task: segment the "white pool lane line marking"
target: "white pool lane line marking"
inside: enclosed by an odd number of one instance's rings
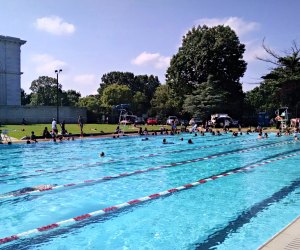
[[[191,151],[200,149],[209,148],[220,146],[224,146],[232,144],[235,144],[239,142],[244,142],[258,140],[257,138],[253,139],[246,139],[244,140],[234,141],[227,143],[223,143],[211,145],[207,145],[194,148],[183,149],[179,150],[172,150],[161,152],[144,155],[143,155],[136,157],[121,158],[114,160],[103,161],[99,161],[92,163],[81,164],[77,167],[67,168],[57,171],[48,171],[50,170],[61,169],[61,166],[50,169],[45,170],[43,169],[39,169],[32,171],[25,171],[6,174],[4,174],[0,175],[0,177],[4,177],[20,175],[29,174],[39,173],[43,174],[43,173],[47,174],[62,172],[80,169],[83,168],[91,167],[95,167],[101,165],[113,163],[117,162],[121,162],[126,159],[126,160],[135,159],[142,159],[144,158],[157,156],[167,154],[174,153],[178,153],[187,151]],[[34,176],[40,176],[38,175],[31,175]],[[231,139],[229,138],[224,138],[227,139]]]
[[[282,145],[287,144],[294,143],[294,141],[290,142],[285,142],[275,143],[270,145],[260,146],[248,149],[243,149],[232,152],[222,153],[216,155],[212,155],[184,161],[163,165],[157,167],[153,167],[145,169],[137,170],[130,172],[126,172],[114,175],[108,176],[92,179],[86,180],[79,182],[64,184],[52,187],[49,187],[33,191],[18,194],[0,195],[0,200],[8,199],[10,198],[17,197],[34,194],[38,194],[42,192],[56,190],[78,186],[80,186],[97,183],[103,181],[107,181],[124,177],[158,170],[166,168],[175,167],[180,165],[212,159],[233,154],[240,153],[248,152],[256,150],[268,148]]]
[[[124,208],[128,208],[128,207],[161,197],[166,196],[172,193],[180,191],[203,184],[207,182],[211,181],[234,174],[241,172],[247,171],[260,166],[263,166],[272,162],[278,161],[296,156],[300,154],[300,152],[296,152],[285,156],[279,157],[265,161],[245,167],[240,168],[207,178],[198,180],[198,181],[174,188],[164,191],[160,192],[136,199],[99,210],[95,211],[85,214],[69,219],[44,226],[34,229],[20,233],[0,239],[0,244],[3,244],[34,235],[40,234],[46,231],[48,232],[62,226],[66,226],[92,217],[106,215],[104,214],[114,213]]]

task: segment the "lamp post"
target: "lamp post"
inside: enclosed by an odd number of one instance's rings
[[[56,87],[57,101],[56,106],[57,110],[56,110],[57,112],[57,116],[56,114],[57,118],[57,122],[59,122],[59,102],[58,97],[59,87],[58,76],[60,72],[61,74],[62,70],[63,69],[58,69],[60,70],[55,70],[56,75],[56,79],[57,89]]]

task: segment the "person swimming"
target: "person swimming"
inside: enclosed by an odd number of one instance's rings
[[[175,144],[172,142],[167,142],[165,138],[164,138],[162,143],[165,144]]]
[[[31,187],[27,187],[16,190],[6,193],[5,193],[2,195],[0,197],[3,196],[11,195],[16,196],[24,194],[35,191],[42,191],[50,189],[58,185],[56,184],[42,184],[44,185],[40,185]]]
[[[102,151],[99,155],[100,157],[104,157],[105,155],[104,151],[103,153]]]
[[[193,143],[192,139],[189,139],[188,142],[188,144],[193,144]]]

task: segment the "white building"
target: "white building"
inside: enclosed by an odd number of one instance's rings
[[[20,58],[21,52],[21,46],[27,42],[18,38],[0,35],[0,124],[20,124],[24,119],[30,123],[46,123],[51,122],[53,117],[56,117],[57,111],[57,106],[21,106],[21,62]],[[77,123],[78,116],[81,115],[86,120],[86,108],[68,107],[59,107],[59,116],[67,122],[70,123]]]
[[[0,36],[0,105],[21,105],[21,74],[22,74],[21,70],[21,66],[20,57],[21,51],[20,47],[27,42],[18,38],[6,36]]]

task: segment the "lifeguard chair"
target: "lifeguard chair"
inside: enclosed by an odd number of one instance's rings
[[[283,107],[279,108],[279,109],[275,111],[276,116],[275,119],[278,122],[280,122],[280,128],[278,128],[282,131],[281,132],[285,131],[287,129],[288,115],[288,107]]]

